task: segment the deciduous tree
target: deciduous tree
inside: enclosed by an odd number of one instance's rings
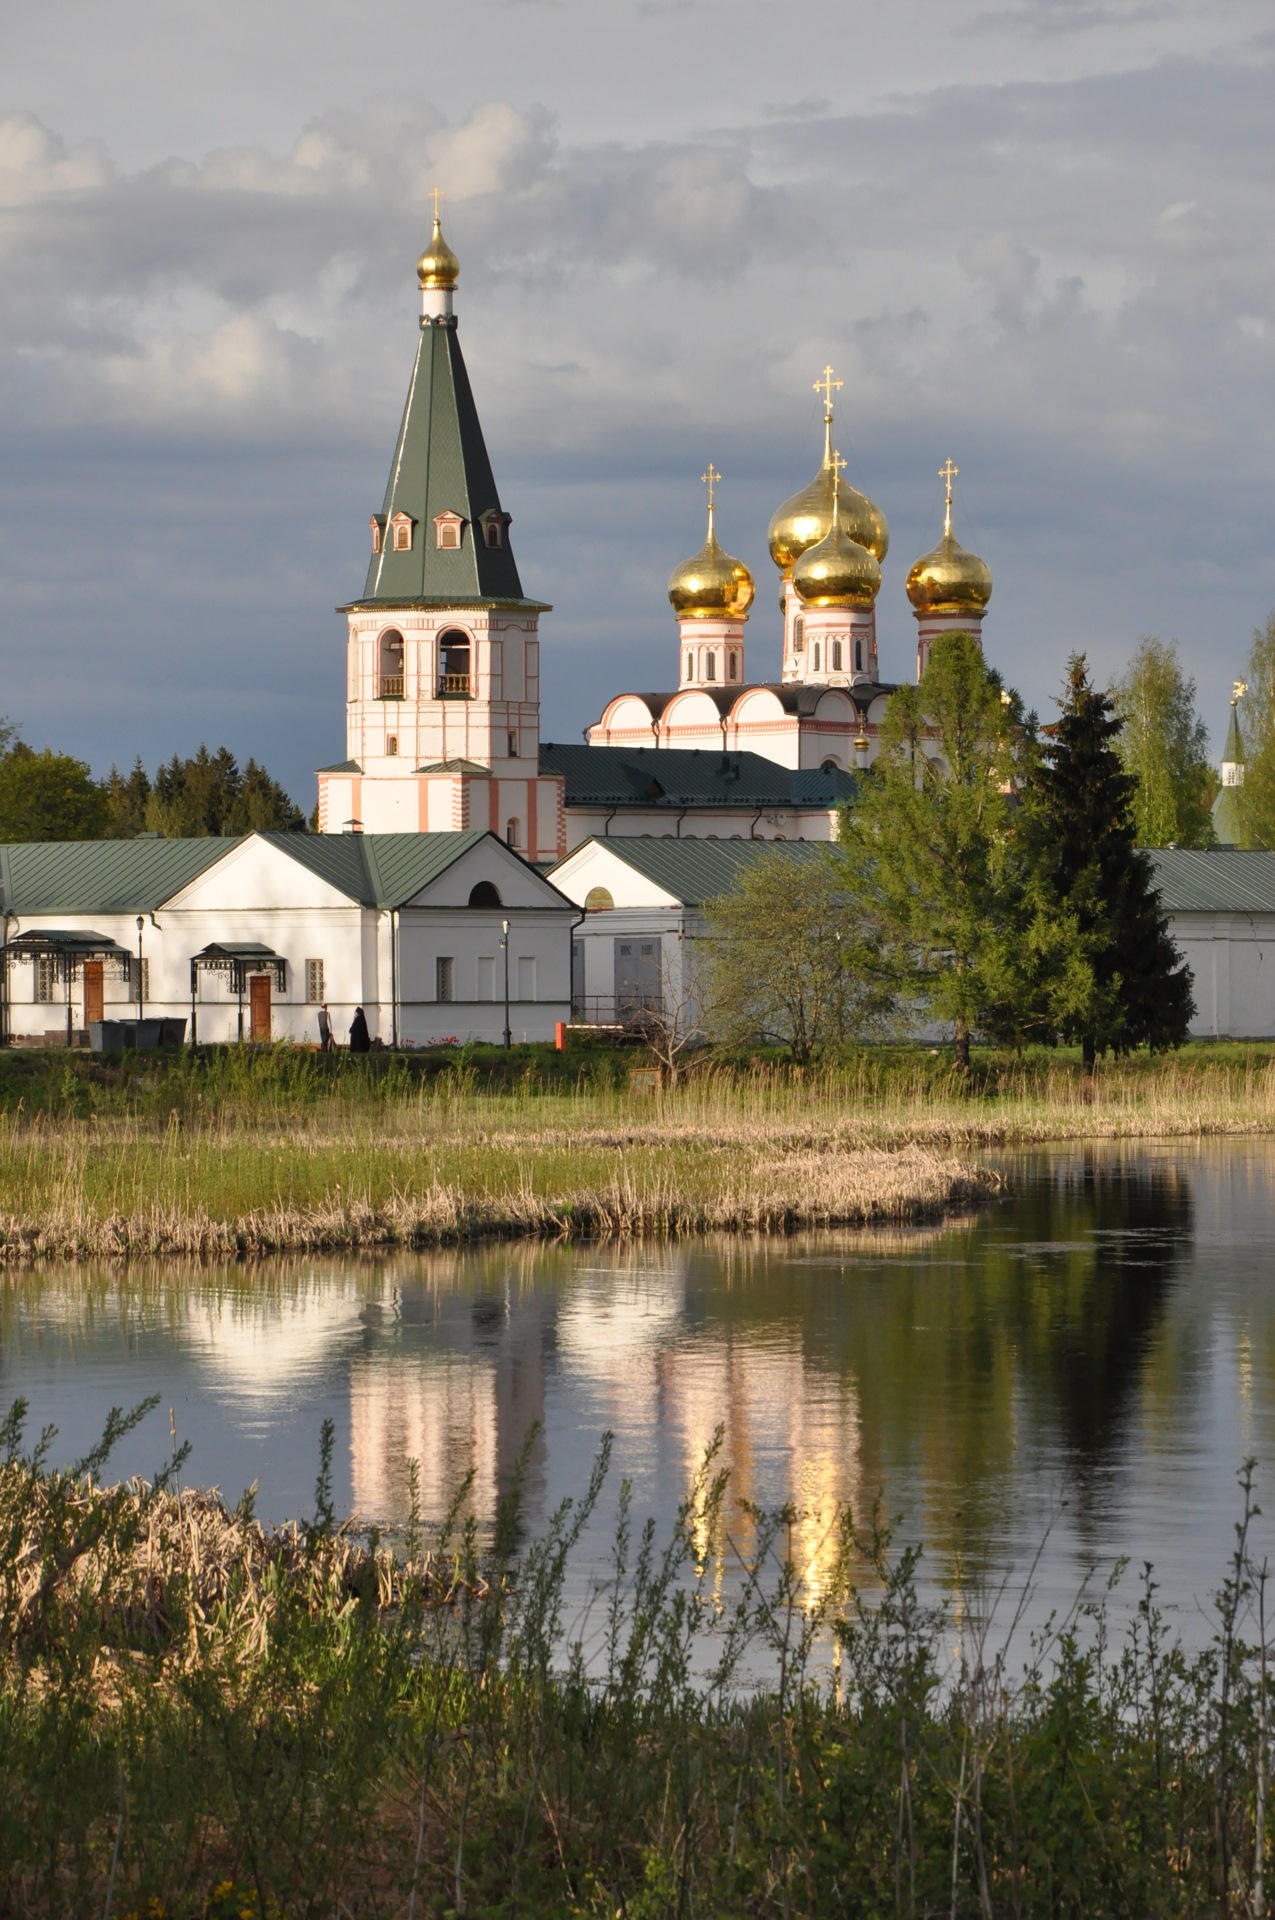
[[[1125,673],[1111,687],[1114,709],[1123,724],[1114,741],[1122,766],[1137,782],[1132,802],[1136,837],[1140,847],[1207,847],[1214,840],[1210,808],[1218,781],[1208,758],[1208,733],[1196,710],[1196,683],[1182,671],[1176,643],[1149,636],[1141,639]]]
[[[1254,632],[1245,675],[1247,690],[1242,711],[1245,764],[1244,784],[1234,791],[1244,847],[1275,850],[1275,612],[1271,613],[1264,627]]]
[[[8,749],[0,757],[0,839],[11,841],[46,841],[100,838],[107,821],[107,802],[101,786],[94,780],[87,764],[69,755],[58,754],[49,749],[36,751],[10,734]]]

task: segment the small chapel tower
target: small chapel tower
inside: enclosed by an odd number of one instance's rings
[[[1237,792],[1244,784],[1245,765],[1243,743],[1238,721],[1238,703],[1249,690],[1244,680],[1235,680],[1233,687],[1228,730],[1220,769],[1221,785],[1211,810],[1215,841],[1219,846],[1234,847],[1241,844],[1240,824]]]
[[[539,774],[539,616],[551,609],[524,596],[509,539],[510,516],[501,506],[460,347],[453,302],[460,264],[443,237],[436,193],[432,237],[417,266],[422,303],[417,353],[382,508],[370,520],[371,558],[362,597],[338,610],[347,616],[347,760],[319,772],[319,830],[381,832],[492,829],[531,861],[559,858],[566,851],[561,779]]]
[[[946,497],[944,531],[938,546],[917,560],[907,576],[906,590],[918,623],[917,680],[922,680],[931,648],[940,634],[950,631],[968,632],[981,641],[982,623],[993,590],[990,570],[980,557],[961,548],[952,531],[953,481],[960,471],[949,457],[938,473],[945,483]]]
[[[679,623],[679,688],[700,687],[738,690],[744,683],[744,628],[756,589],[749,568],[722,550],[715,532],[715,485],[722,477],[711,462],[701,479],[707,488],[707,537],[700,551],[673,571],[667,593]]]

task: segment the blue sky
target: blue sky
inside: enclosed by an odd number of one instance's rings
[[[343,629],[332,608],[360,588],[415,341],[414,259],[428,231],[428,189],[443,186],[447,235],[462,259],[459,322],[526,589],[555,606],[545,625],[543,736],[575,739],[613,690],[668,684],[677,664],[666,576],[701,540],[703,466],[721,468],[719,532],[759,580],[747,641],[750,676],[777,671],[776,577],[764,549],[769,513],[814,470],[820,429],[812,381],[828,359],[844,379],[837,432],[851,480],[879,501],[892,527],[878,616],[884,672],[903,678],[915,661],[903,576],[941,524],[940,462],[958,461],[957,530],[993,567],[987,653],[1044,710],[1076,645],[1109,677],[1143,632],[1178,638],[1219,745],[1230,681],[1275,600],[1275,285],[1271,25],[1261,0],[1048,0],[790,4],[387,0],[374,14],[317,0],[195,7],[178,0],[53,0],[0,22],[0,704],[33,740],[73,748],[99,769],[216,742],[264,759],[310,805],[313,768],[343,752]]]

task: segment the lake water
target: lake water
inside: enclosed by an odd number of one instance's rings
[[[1251,1453],[1275,1517],[1275,1141],[1059,1150],[1005,1159],[1012,1196],[981,1215],[926,1232],[614,1247],[514,1247],[386,1258],[289,1260],[248,1266],[54,1267],[0,1279],[0,1400],[27,1399],[31,1432],[55,1424],[54,1458],[72,1461],[96,1439],[108,1409],[158,1393],[162,1404],[118,1451],[115,1470],[150,1472],[168,1456],[170,1419],[193,1450],[184,1476],[236,1496],[255,1480],[262,1514],[279,1520],[312,1511],[321,1421],[334,1420],[336,1506],[391,1527],[407,1510],[408,1459],[419,1459],[425,1514],[438,1516],[466,1472],[480,1517],[489,1520],[533,1422],[540,1424],[525,1483],[529,1527],[584,1483],[604,1429],[615,1433],[615,1471],[633,1481],[635,1512],[670,1518],[719,1423],[734,1494],[769,1506],[792,1500],[815,1517],[839,1498],[866,1510],[878,1492],[906,1536],[924,1539],[929,1581],[950,1587],[972,1569],[1026,1568],[1044,1539],[1035,1612],[1071,1598],[1083,1576],[1123,1555],[1154,1561],[1165,1599],[1190,1639],[1204,1631],[1197,1606],[1219,1583],[1239,1507],[1235,1471]],[[604,1566],[613,1506],[607,1501],[582,1544],[578,1591]],[[805,1523],[817,1581],[820,1523]]]

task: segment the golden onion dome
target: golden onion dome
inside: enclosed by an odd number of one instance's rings
[[[459,278],[460,265],[457,257],[447,244],[442,234],[440,218],[435,209],[431,239],[418,261],[418,278],[421,289],[450,289],[455,287]]]
[[[755,587],[752,575],[744,563],[725,553],[718,542],[715,531],[715,507],[710,483],[706,542],[698,553],[675,569],[669,580],[668,597],[679,619],[745,618],[754,599]],[[714,481],[719,477],[710,466]]]
[[[784,574],[789,573],[803,553],[826,538],[831,528],[834,487],[831,442],[831,413],[825,415],[825,447],[822,467],[811,482],[779,508],[771,520],[768,536],[771,558]],[[889,550],[889,530],[884,514],[866,495],[842,483],[839,491],[841,519],[844,532],[856,543],[866,548],[880,565]]]
[[[906,592],[916,612],[983,614],[989,602],[992,591],[992,576],[987,564],[978,556],[960,547],[952,531],[952,481],[958,471],[950,459],[940,473],[947,483],[944,533],[937,547],[917,560],[906,578]]]
[[[805,550],[794,565],[791,577],[794,590],[804,604],[816,606],[871,606],[881,585],[881,570],[875,554],[849,534],[842,522],[839,496],[834,487],[830,527],[823,539]]]

